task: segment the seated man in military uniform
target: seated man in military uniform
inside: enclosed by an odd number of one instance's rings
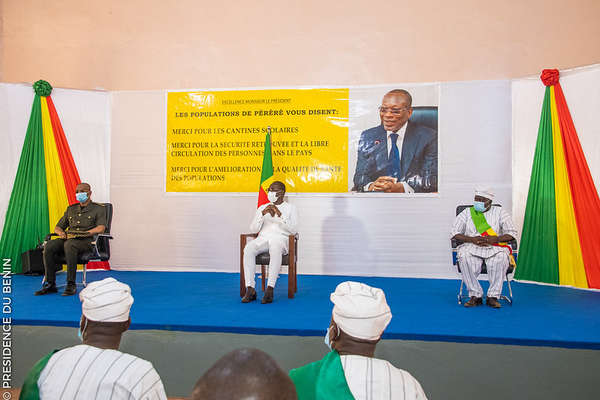
[[[46,281],[41,289],[35,292],[35,295],[43,295],[57,292],[55,280],[56,272],[63,267],[56,262],[59,256],[65,255],[67,266],[67,284],[62,296],[74,295],[77,291],[75,282],[78,254],[91,250],[92,246],[93,235],[103,233],[106,227],[106,213],[105,206],[91,201],[91,186],[87,183],[79,183],[76,188],[76,196],[78,203],[69,206],[53,231],[58,235],[58,239],[51,240],[46,243],[43,254]]]

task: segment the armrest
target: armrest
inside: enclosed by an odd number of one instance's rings
[[[96,257],[100,257],[100,248],[105,251],[108,246],[108,240],[113,239],[113,235],[107,234],[102,233],[100,234],[96,234],[92,235],[92,240],[90,244],[93,246],[93,252]],[[99,240],[100,242],[100,247],[99,249],[98,242]]]
[[[51,233],[47,235],[46,234],[45,241],[47,241],[51,239],[51,237],[55,236],[59,236],[55,233]]]
[[[240,233],[240,238],[246,238],[251,237],[256,238],[258,235],[258,233],[242,233],[241,235]]]
[[[455,239],[451,239],[451,245],[452,249],[455,249],[460,245],[464,243],[463,241]]]
[[[456,249],[459,245],[463,244],[465,242],[455,239],[451,239],[451,245],[452,249]],[[516,251],[518,247],[517,246],[517,241],[514,239],[510,241],[509,240],[508,245],[510,245],[513,251]]]

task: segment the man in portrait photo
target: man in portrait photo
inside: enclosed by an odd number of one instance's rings
[[[410,120],[413,113],[412,102],[412,97],[409,92],[403,89],[394,89],[384,95],[379,110],[381,125],[365,130],[361,134],[358,146],[356,168],[353,180],[353,191],[364,192],[383,192],[404,193],[437,192],[437,163],[437,130]]]

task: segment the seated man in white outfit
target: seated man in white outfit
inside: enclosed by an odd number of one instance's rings
[[[374,358],[375,348],[392,317],[391,311],[386,301],[384,292],[380,289],[356,282],[348,282],[340,283],[330,297],[334,305],[331,322],[325,338],[325,343],[332,351],[321,360],[290,371],[290,376],[295,385],[299,400],[310,399],[427,399],[420,384],[409,372],[396,368],[388,361]]]
[[[255,271],[256,267],[255,260],[257,255],[268,250],[270,257],[268,269],[268,286],[260,303],[271,303],[273,299],[273,291],[281,268],[282,256],[288,253],[288,235],[297,233],[297,222],[298,218],[295,206],[284,201],[285,189],[285,183],[276,180],[269,187],[267,195],[270,203],[260,205],[249,228],[252,233],[258,233],[257,237],[245,246],[243,259],[246,289],[242,302],[246,303],[256,300],[255,281]]]
[[[129,315],[133,300],[130,287],[112,278],[93,282],[80,292],[80,298],[82,305],[82,315],[80,323],[80,336],[82,344],[49,353],[30,370],[21,391],[21,399],[37,399],[86,400],[90,399],[141,400],[167,399],[161,379],[151,363],[145,360],[118,350],[122,335],[129,327],[131,321]]]
[[[480,188],[475,191],[474,206],[465,209],[456,217],[451,235],[453,239],[464,242],[458,247],[457,256],[461,268],[462,278],[469,292],[470,300],[465,303],[464,307],[474,307],[482,304],[483,290],[477,278],[482,269],[482,264],[485,259],[489,284],[489,288],[487,292],[486,305],[495,308],[501,308],[498,299],[502,291],[503,281],[512,259],[512,249],[506,244],[516,237],[517,231],[509,214],[501,207],[491,207],[495,195],[490,188]]]

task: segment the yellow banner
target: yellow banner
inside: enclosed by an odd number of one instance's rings
[[[348,113],[349,89],[299,89],[169,92],[167,96],[166,175],[166,192],[257,192],[259,187],[266,131],[271,126],[272,155],[274,174],[274,179],[286,182],[287,192],[348,192]]]

